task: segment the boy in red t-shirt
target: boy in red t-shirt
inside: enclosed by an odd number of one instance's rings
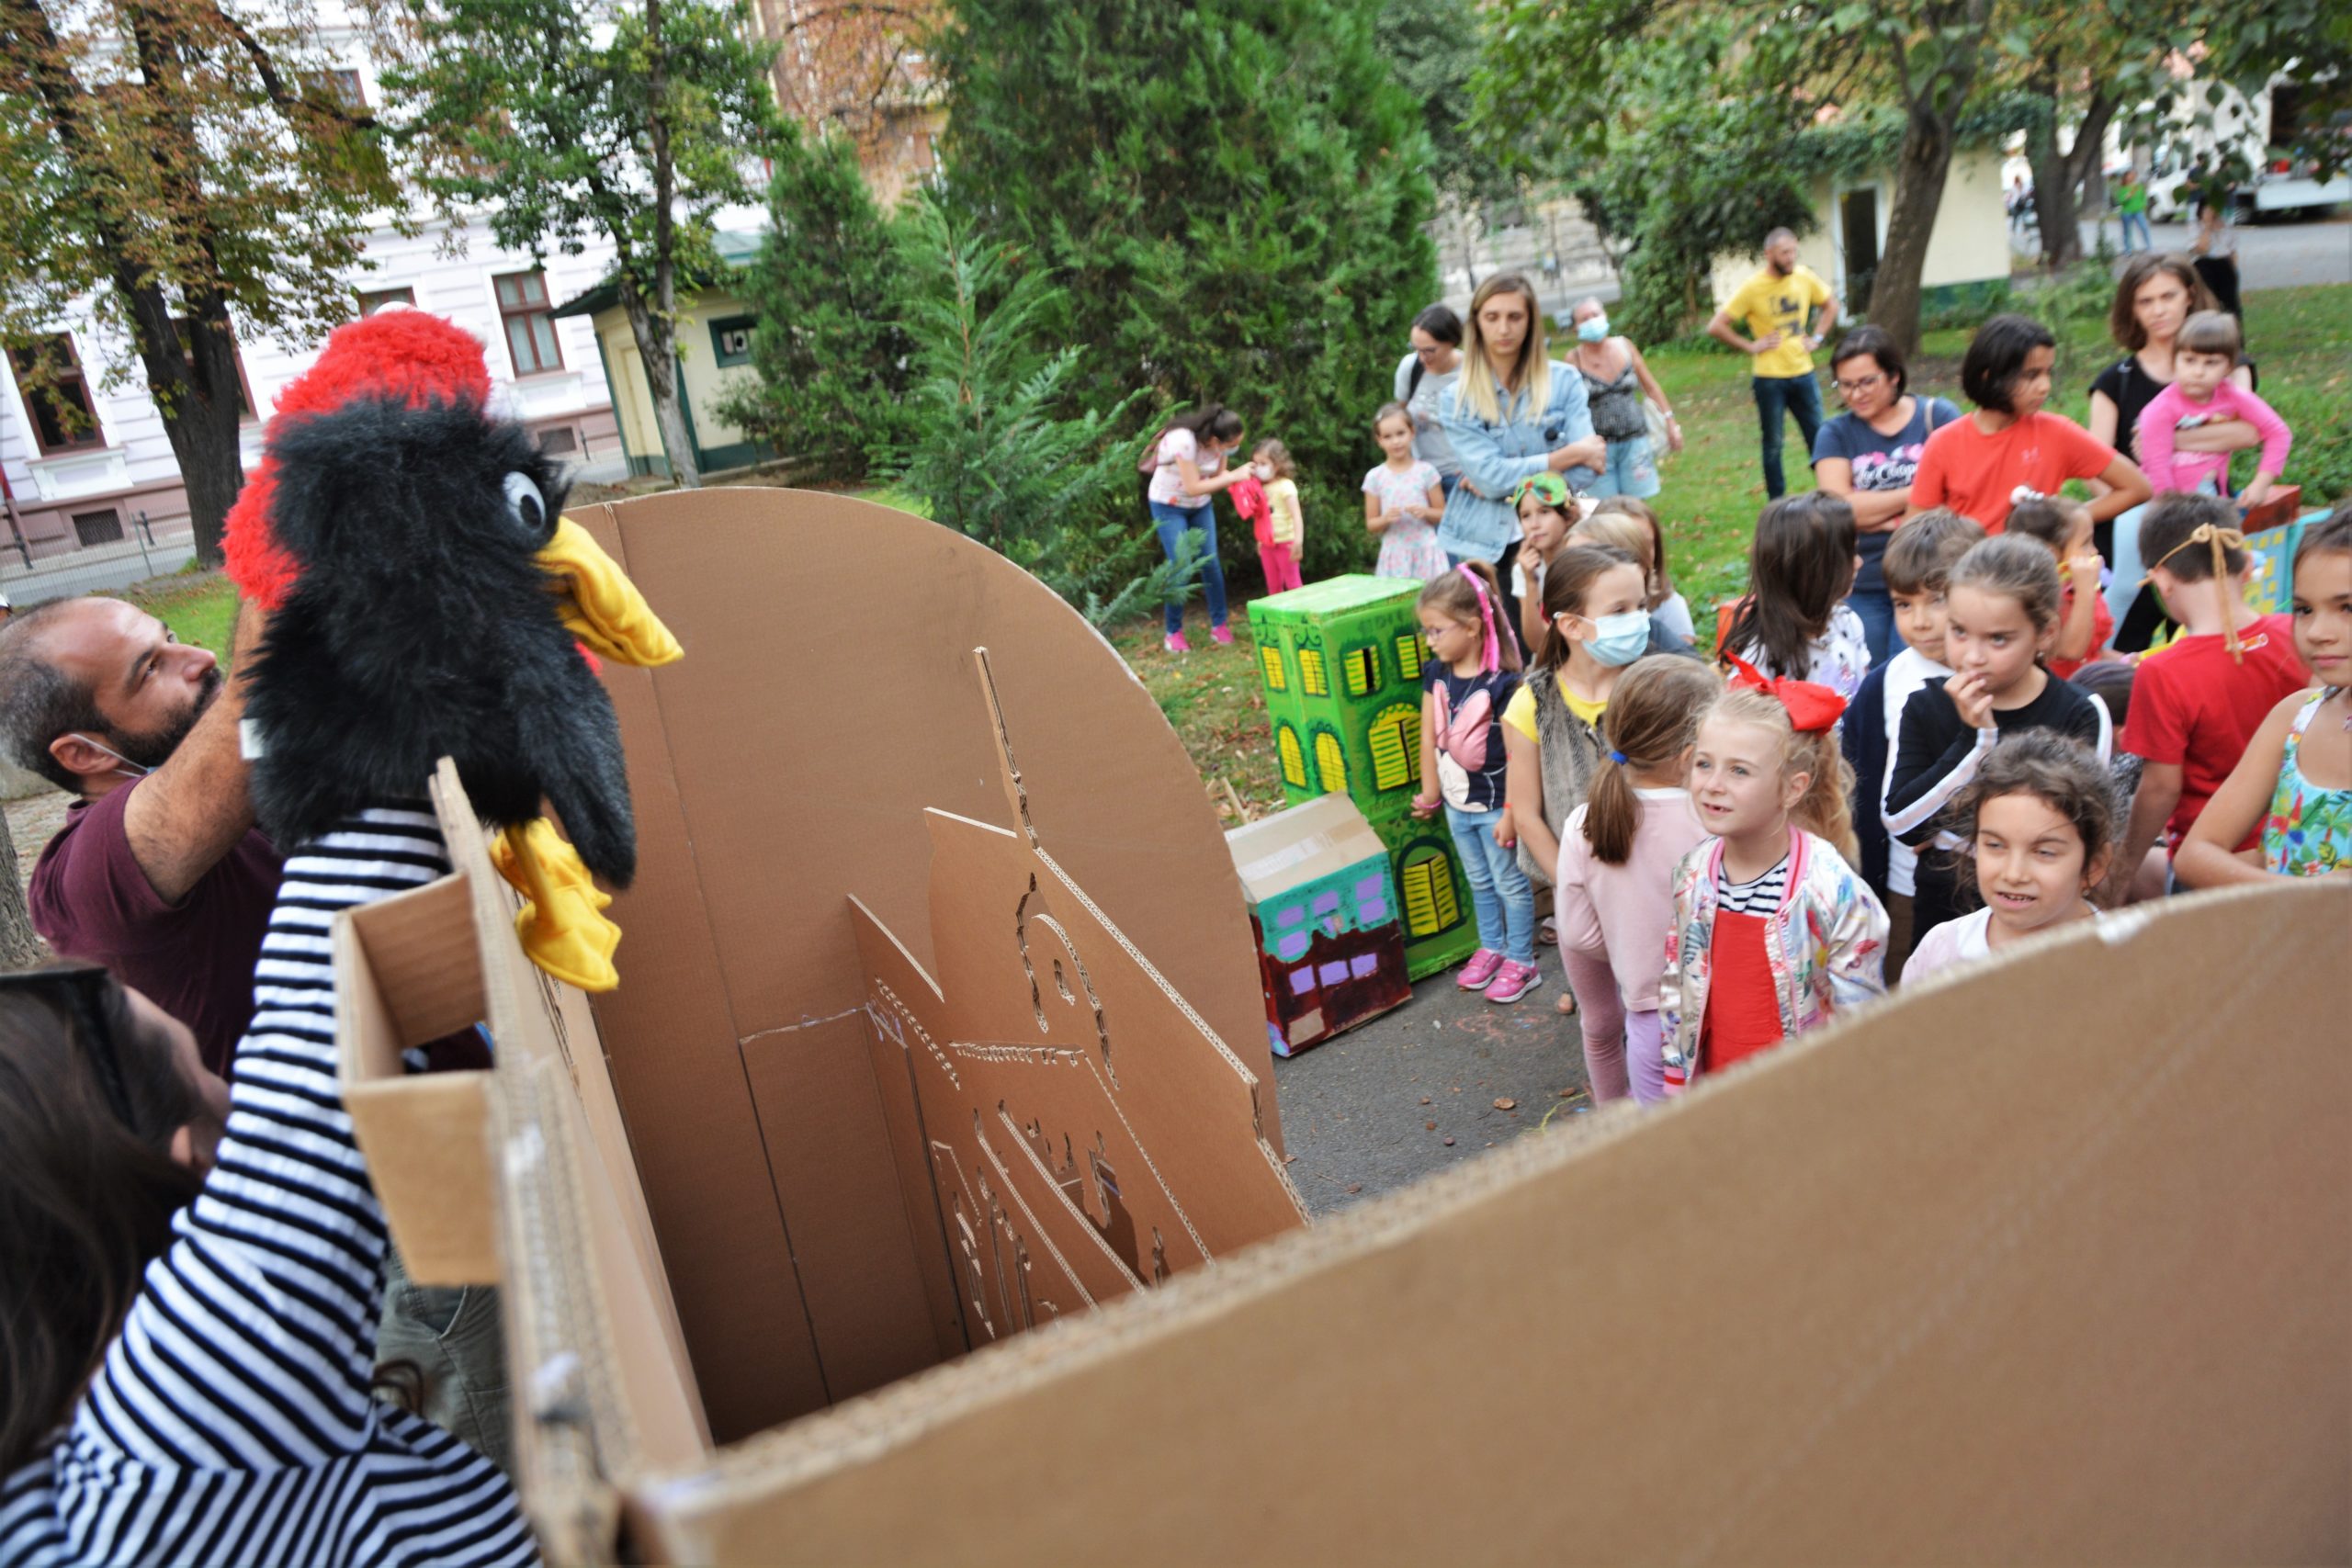
[[[2052,551],[2064,583],[2057,641],[2044,661],[2051,674],[2070,681],[2082,667],[2104,655],[2113,630],[2113,620],[2100,591],[2100,575],[2104,563],[2094,543],[2094,525],[2087,506],[2064,498],[2039,498],[2016,503],[2009,513],[2005,532],[2034,537]]]
[[[2249,560],[2235,528],[2236,513],[2230,503],[2210,496],[2167,493],[2147,508],[2139,525],[2143,558],[2154,562],[2148,574],[2182,632],[2172,643],[2142,658],[2120,746],[2146,761],[2109,891],[2124,886],[2163,830],[2168,851],[2179,841],[2243,756],[2254,733],[2279,700],[2311,682],[2293,648],[2291,623],[2287,615],[2254,616],[2243,602]]]
[[[1940,427],[1927,441],[1910,489],[1910,513],[1945,506],[1981,524],[1989,535],[2000,534],[2019,491],[2041,496],[2056,495],[2067,479],[2098,479],[2109,489],[2089,505],[2094,522],[2106,521],[2148,500],[2153,490],[2137,466],[2064,416],[2041,412],[2050,391],[2055,342],[2048,329],[2027,316],[2004,313],[1986,321],[1971,341],[1962,368],[1962,390],[1976,408],[1967,416]]]

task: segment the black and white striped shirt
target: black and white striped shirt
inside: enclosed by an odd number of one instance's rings
[[[537,1562],[537,1547],[508,1482],[490,1462],[440,1429],[370,1397],[388,1234],[337,1089],[329,928],[334,912],[427,883],[449,870],[445,843],[426,808],[372,808],[288,859],[256,974],[256,1013],[236,1053],[230,1121],[200,1195],[175,1218],[175,1243],[147,1268],[141,1291],[94,1381],[47,1452],[0,1483],[0,1563],[507,1564]]]
[[[1768,918],[1777,912],[1785,897],[1791,863],[1784,855],[1773,867],[1755,879],[1745,882],[1731,882],[1725,874],[1718,873],[1717,907],[1718,911]]]

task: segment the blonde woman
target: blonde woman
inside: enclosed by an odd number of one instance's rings
[[[1483,283],[1472,297],[1460,378],[1441,401],[1441,419],[1464,478],[1448,498],[1437,541],[1452,561],[1498,561],[1500,577],[1509,581],[1509,557],[1521,534],[1510,498],[1520,481],[1534,474],[1559,473],[1573,491],[1586,491],[1598,479],[1606,462],[1606,445],[1592,428],[1582,376],[1550,357],[1536,293],[1523,276],[1500,273]]]

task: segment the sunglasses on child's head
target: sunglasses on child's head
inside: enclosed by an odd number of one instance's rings
[[[69,964],[0,974],[0,991],[31,996],[62,1015],[115,1116],[127,1128],[134,1127],[128,1091],[117,1054],[117,1021],[125,1016],[128,1006],[116,978],[103,965]]]

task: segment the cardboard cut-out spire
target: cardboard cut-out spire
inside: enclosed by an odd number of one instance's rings
[[[930,908],[936,981],[874,915],[853,898],[876,1069],[942,1355],[960,1354],[1214,1261],[1222,1247],[1304,1222],[1305,1209],[1261,1122],[1258,1079],[1053,861],[1031,817],[984,649],[974,653],[1013,831],[934,809],[925,813],[933,842]]]

